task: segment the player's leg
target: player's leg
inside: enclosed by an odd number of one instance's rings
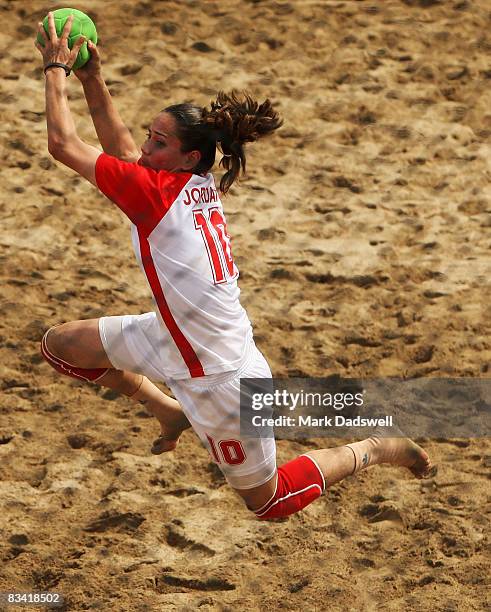
[[[142,374],[114,368],[106,353],[100,335],[98,318],[90,320],[69,322],[52,328],[44,335],[42,342],[42,353],[46,360],[59,372],[82,380],[86,380],[112,389],[140,403],[144,404],[150,413],[157,418],[161,426],[161,434],[152,447],[152,452],[158,454],[175,448],[178,439],[183,430],[191,427],[177,401],[166,395]]]
[[[434,468],[426,451],[410,439],[402,437],[382,437],[374,436],[362,441],[336,448],[311,451],[307,454],[317,461],[324,475],[327,485],[333,484],[372,465],[386,464],[397,467],[406,467],[418,478],[426,478],[434,473]]]
[[[326,486],[334,484],[372,465],[385,464],[408,468],[417,478],[426,478],[435,474],[436,469],[432,465],[428,455],[422,448],[408,438],[390,438],[372,437],[357,443],[335,448],[311,451],[279,467],[276,475],[271,480],[256,488],[245,490],[236,490],[249,507],[261,519],[269,519],[285,517],[300,510],[320,496]]]

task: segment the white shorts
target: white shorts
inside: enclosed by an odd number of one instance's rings
[[[140,373],[155,381],[164,382],[172,391],[198,436],[232,487],[239,489],[249,489],[265,483],[274,476],[276,469],[276,446],[273,438],[245,438],[240,436],[240,378],[271,378],[272,374],[266,361],[252,340],[238,370],[195,378],[180,380],[170,379],[163,374],[157,350],[152,344],[152,328],[158,321],[154,312],[140,315],[130,315],[99,318],[99,332],[106,354],[115,368]]]

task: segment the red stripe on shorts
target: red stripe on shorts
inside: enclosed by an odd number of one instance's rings
[[[152,257],[149,243],[143,229],[138,228],[138,231],[142,263],[153,294],[163,320],[177,347],[192,377],[200,377],[205,375],[202,365],[199,359],[191,345],[178,326],[170,310],[165,298]]]

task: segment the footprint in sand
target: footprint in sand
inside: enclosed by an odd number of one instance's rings
[[[180,549],[182,551],[186,551],[186,555],[195,554],[207,557],[212,557],[216,554],[214,550],[203,544],[195,541],[186,536],[183,527],[170,523],[166,527],[167,532],[166,537],[166,541],[169,546]]]
[[[183,588],[193,591],[227,591],[236,589],[236,585],[223,578],[216,578],[212,577],[205,580],[194,578],[165,574],[155,579],[156,589],[159,593],[176,593],[176,587],[180,587],[180,592]]]
[[[98,518],[91,522],[85,527],[85,531],[90,533],[97,532],[115,531],[125,533],[132,533],[137,530],[140,525],[146,520],[141,514],[132,512],[124,513],[115,513],[105,512]]]

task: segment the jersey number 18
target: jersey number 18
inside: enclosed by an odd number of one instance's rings
[[[203,238],[212,270],[214,284],[222,284],[234,279],[238,276],[238,270],[234,263],[231,250],[230,237],[227,231],[226,223],[222,213],[218,207],[209,208],[209,217],[207,217],[204,211],[200,209],[193,211],[195,226],[196,230],[200,231]]]

